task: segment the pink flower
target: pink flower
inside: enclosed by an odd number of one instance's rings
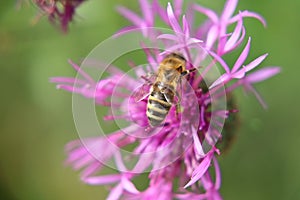
[[[157,71],[157,67],[165,54],[172,52],[179,52],[187,59],[187,69],[200,66],[211,54],[212,60],[203,67],[203,73],[193,72],[183,81],[182,94],[180,105],[184,108],[181,112],[176,114],[176,107],[172,107],[162,127],[151,127],[148,122],[146,113],[147,107],[147,96],[137,102],[132,95],[132,91],[136,91],[141,82],[114,67],[108,69],[109,75],[104,79],[96,81],[74,63],[70,63],[80,75],[79,79],[62,77],[51,78],[51,81],[56,83],[58,88],[95,100],[96,105],[107,107],[110,111],[103,119],[107,121],[116,121],[120,120],[128,124],[116,132],[102,136],[87,138],[69,143],[66,148],[68,156],[67,163],[77,170],[82,169],[81,178],[83,182],[93,185],[113,185],[107,199],[199,199],[222,200],[219,190],[221,186],[221,173],[216,157],[222,151],[218,147],[218,141],[228,139],[221,134],[224,121],[234,127],[236,121],[226,121],[229,116],[235,115],[237,108],[228,103],[222,106],[215,106],[227,96],[231,96],[235,88],[242,86],[248,91],[253,92],[260,102],[264,102],[255,90],[253,84],[267,79],[280,72],[280,67],[268,67],[252,72],[266,58],[267,54],[260,56],[249,63],[244,64],[250,50],[250,38],[233,66],[228,65],[223,57],[240,46],[245,39],[244,17],[255,17],[265,24],[262,17],[255,13],[247,11],[240,11],[237,15],[233,15],[238,0],[228,0],[220,17],[213,11],[196,4],[188,6],[188,18],[182,8],[183,1],[174,1],[174,6],[169,2],[166,8],[160,5],[156,0],[151,3],[146,0],[140,0],[142,17],[123,7],[119,7],[119,12],[133,23],[133,26],[127,27],[118,33],[125,34],[129,30],[139,28],[143,36],[148,38],[153,43],[162,42],[164,50],[152,49],[141,43],[141,47],[144,51],[149,63],[145,68]],[[145,190],[138,190],[133,180],[148,169],[150,182]],[[202,26],[194,27],[191,17],[199,12],[203,13],[209,17],[209,21]],[[208,76],[217,62],[221,65],[225,71],[215,81]],[[159,17],[172,32],[166,34],[151,27],[156,25],[155,17]],[[118,172],[110,175],[99,175],[105,165],[109,165],[113,163]],[[141,74],[147,80],[145,71],[141,72],[138,67],[133,64],[132,70],[138,78]],[[133,146],[133,152],[129,155],[125,154],[122,148]],[[228,26],[235,23],[235,30],[231,33],[227,33]],[[149,91],[151,85],[145,85],[144,90]],[[210,172],[209,168],[214,168],[214,176]]]
[[[85,0],[33,0],[34,3],[40,8],[41,14],[42,15],[47,15],[50,21],[50,22],[54,23],[59,22],[61,29],[65,32],[67,32],[69,23],[73,20],[73,16],[75,15],[75,11],[77,7],[81,5]],[[40,17],[39,15],[38,18]]]
[[[235,10],[238,2],[238,0],[228,0],[225,5],[222,13],[220,16],[212,10],[201,6],[196,4],[194,5],[194,9],[204,14],[209,18],[210,26],[199,27],[200,31],[197,32],[207,31],[206,44],[206,49],[212,49],[218,40],[217,49],[217,54],[221,55],[225,54],[233,50],[243,41],[245,34],[245,30],[243,26],[243,17],[252,17],[258,19],[266,27],[266,21],[258,14],[253,12],[247,11],[240,11],[239,14],[232,16]],[[227,27],[232,24],[237,23],[235,29],[233,33],[227,33]],[[199,38],[204,36],[200,34],[198,34]],[[200,30],[204,28],[208,30]]]
[[[148,33],[144,30],[148,30],[143,28],[152,27],[154,24],[154,18],[155,16],[152,10],[153,10],[152,6],[149,4],[148,0],[139,0],[139,2],[141,10],[143,16],[141,17],[136,14],[128,9],[122,6],[120,6],[117,8],[120,13],[130,21],[133,23],[133,26],[125,29],[126,30],[129,28],[141,28],[142,31],[143,29],[143,34],[148,37]]]

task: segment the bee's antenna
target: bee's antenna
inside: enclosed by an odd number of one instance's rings
[[[184,76],[192,72],[196,71],[196,68],[191,68],[193,69],[183,71],[181,74],[181,76]]]

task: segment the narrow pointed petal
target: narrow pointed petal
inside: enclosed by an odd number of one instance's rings
[[[66,77],[53,77],[48,81],[55,83],[69,83],[74,84],[76,80],[77,83],[81,83],[86,84],[86,81],[81,80],[77,79],[77,81],[75,78],[71,77],[72,78]]]
[[[140,4],[143,15],[145,20],[147,24],[147,25],[152,26],[153,26],[154,21],[154,17],[153,10],[151,7],[151,6],[148,1],[149,0],[139,0],[139,4]]]
[[[197,131],[195,130],[191,131],[193,132],[193,137],[194,147],[196,152],[199,157],[204,157],[205,154],[202,147],[201,143],[197,134]]]
[[[177,41],[178,39],[178,37],[172,34],[162,34],[158,36],[157,39],[166,39],[174,41]]]
[[[225,5],[224,8],[223,12],[221,16],[221,21],[225,22],[226,21],[232,16],[237,6],[238,0],[228,0]]]
[[[168,15],[169,21],[172,27],[176,34],[177,33],[182,33],[182,31],[177,19],[176,18],[173,11],[172,7],[170,3],[168,3],[167,11]]]
[[[253,93],[256,98],[264,109],[268,109],[266,108],[268,107],[266,103],[259,93],[258,92],[252,85],[248,84],[245,85],[246,90],[247,90]]]
[[[120,181],[121,179],[121,175],[119,174],[115,174],[113,175],[109,175],[97,176],[85,178],[83,178],[83,181],[88,184],[93,185],[102,185],[115,183]]]
[[[210,152],[201,162],[199,166],[195,169],[192,175],[192,177],[190,181],[183,187],[186,188],[190,186],[196,182],[203,176],[205,172],[207,172],[209,166],[210,166],[212,158],[213,153]]]
[[[174,9],[175,15],[179,20],[179,18],[181,14],[183,2],[183,0],[174,0]]]
[[[243,64],[247,57],[250,49],[250,46],[251,38],[249,37],[248,41],[244,49],[237,60],[233,67],[231,71],[233,73],[237,71]]]
[[[130,10],[124,7],[120,6],[117,7],[118,12],[119,12],[126,18],[134,24],[134,25],[139,26],[143,23],[143,21],[140,17]]]
[[[230,38],[229,39],[226,43],[224,47],[224,51],[226,52],[230,50],[236,43],[238,41],[239,37],[241,34],[241,32],[243,28],[243,23],[242,19],[240,19],[237,24]]]
[[[218,47],[217,54],[221,56],[223,55],[225,51],[224,50],[225,44],[226,46],[227,38],[232,35],[231,33],[229,34],[224,35],[221,37],[219,37],[219,42]]]
[[[246,34],[245,28],[243,25],[242,30],[241,36],[235,44],[233,44],[233,46],[226,48],[224,53],[228,53],[235,49],[242,43],[244,39]]]
[[[221,186],[221,170],[217,160],[215,156],[214,155],[213,160],[215,171],[215,186],[214,186],[216,190],[219,190]]]
[[[91,84],[95,84],[95,81],[85,72],[76,64],[70,60],[69,61],[69,62],[76,71],[78,71],[78,73],[79,73]]]
[[[184,15],[182,20],[183,24],[183,33],[184,33],[186,38],[188,38],[190,34],[190,30],[188,21],[186,19],[185,15]]]
[[[215,12],[210,9],[203,7],[197,4],[194,4],[194,9],[199,12],[202,13],[208,17],[214,24],[217,24],[219,20],[218,17],[218,16]]]
[[[246,72],[246,68],[244,66],[243,68],[232,74],[232,78],[240,79],[245,77]]]
[[[189,38],[187,44],[188,45],[199,43],[203,43],[203,41],[199,39],[195,38]]]
[[[261,69],[254,72],[248,75],[246,79],[247,79],[247,82],[252,83],[260,82],[265,80],[277,74],[281,71],[281,68],[279,67],[268,67]]]
[[[122,157],[119,151],[116,151],[114,154],[116,165],[119,171],[128,171],[122,159]]]
[[[253,61],[247,65],[245,66],[246,70],[246,72],[247,72],[258,66],[268,55],[267,53],[257,58]]]
[[[122,181],[123,186],[125,190],[133,194],[137,194],[140,193],[137,189],[134,184],[127,179],[125,178],[123,178]]]
[[[137,26],[131,25],[133,26],[129,26],[122,28],[119,30],[111,37],[116,38],[117,38],[127,33],[129,33],[129,31],[131,31],[137,28],[135,27]]]
[[[225,70],[227,74],[230,74],[230,70],[228,66],[224,60],[218,55],[215,53],[211,51],[208,51],[209,54],[215,59],[217,60],[215,61],[218,61],[224,69]]]
[[[153,10],[159,15],[164,22],[168,24],[169,22],[168,16],[166,11],[165,13],[165,9],[160,5],[158,0],[153,0],[152,7],[153,5]]]
[[[102,163],[98,163],[100,162],[92,164],[91,164],[82,171],[80,175],[81,179],[83,179],[89,176],[90,176],[96,172],[98,172],[100,169],[101,171],[102,165],[103,167]]]
[[[210,50],[213,48],[215,42],[216,42],[218,35],[218,27],[216,26],[212,26],[209,30],[207,35],[206,42],[206,47],[209,51]]]
[[[249,17],[254,18],[260,21],[263,25],[265,28],[267,25],[266,20],[260,15],[254,12],[249,11],[245,10],[246,11],[241,11],[240,13],[242,17]],[[231,18],[229,22],[230,24],[235,22],[238,21],[239,17],[237,14],[236,16],[232,17],[234,18]]]
[[[209,86],[209,89],[211,89],[222,83],[225,84],[230,78],[231,77],[227,74],[223,74],[222,76],[217,79],[217,80],[213,82],[211,86]]]
[[[106,199],[107,200],[119,200],[123,192],[123,189],[122,184],[118,184],[113,190],[112,189],[109,195]]]
[[[72,151],[74,149],[82,144],[80,140],[75,140],[68,142],[65,146],[65,151],[68,152]]]

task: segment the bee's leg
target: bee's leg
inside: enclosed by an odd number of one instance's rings
[[[171,99],[174,99],[170,96],[175,93],[174,92],[172,89],[171,89],[167,87],[163,87],[161,90],[161,93],[165,95],[164,96],[167,102],[171,104],[173,104],[173,100]]]
[[[178,118],[179,114],[183,112],[183,109],[181,105],[180,104],[176,104],[176,118],[178,119],[180,118]]]
[[[179,114],[182,113],[183,109],[181,105],[181,96],[177,90],[176,92],[176,96],[177,100],[175,101],[176,103],[175,102],[176,106],[176,111],[175,114],[178,121],[179,119]]]
[[[147,83],[145,84],[152,85],[152,82],[145,76],[141,76],[142,79],[145,79],[143,80]]]
[[[152,72],[148,72],[146,76],[142,75],[141,78],[145,80],[145,82],[149,85],[153,85],[154,82],[157,76],[158,75]]]

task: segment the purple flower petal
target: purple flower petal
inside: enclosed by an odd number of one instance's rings
[[[175,15],[179,20],[179,18],[181,14],[183,4],[183,0],[174,0],[174,7],[175,11]]]
[[[215,12],[210,9],[203,7],[197,4],[194,4],[193,6],[195,10],[199,11],[199,12],[204,14],[205,15],[215,24],[217,24],[219,20],[218,16]]]
[[[217,62],[218,61],[224,69],[228,75],[229,73],[230,75],[230,70],[228,66],[224,60],[218,55],[212,51],[208,51],[208,52],[212,57],[213,55],[214,60],[215,58]]]
[[[232,35],[231,33],[227,34],[226,34],[220,37],[219,38],[218,47],[217,54],[221,56],[224,54],[224,48],[226,44],[227,40],[228,37]]]
[[[247,65],[245,66],[246,70],[246,72],[247,72],[258,66],[268,55],[267,53],[257,58],[253,61]]]
[[[193,128],[195,130],[191,131],[193,132],[193,139],[195,151],[196,153],[199,157],[199,158],[204,157],[205,153],[204,152],[200,141],[196,130]]]
[[[237,42],[234,42],[236,43],[232,45],[234,46],[229,47],[224,50],[225,52],[223,53],[228,53],[233,50],[237,48],[243,41],[246,34],[245,28],[243,26],[242,28],[242,32],[241,36]]]
[[[117,31],[112,37],[115,38],[119,37],[129,32],[130,31],[137,29],[136,28],[136,26],[128,26],[126,27],[125,27]]]
[[[119,13],[120,13],[135,25],[139,27],[143,22],[143,21],[140,17],[130,10],[124,7],[120,6],[118,6],[117,9]]]
[[[209,166],[210,166],[213,154],[213,150],[212,152],[209,152],[206,157],[202,160],[200,164],[194,171],[192,175],[191,180],[183,187],[186,188],[190,186],[199,180],[204,174],[205,173],[207,172]]]
[[[232,78],[239,79],[244,78],[246,73],[246,68],[245,67],[241,67],[243,68],[241,69],[236,72],[232,74],[231,75]]]
[[[78,71],[78,73],[80,73],[90,84],[94,85],[95,83],[95,81],[90,77],[92,76],[90,76],[81,69],[78,65],[74,63],[70,60],[69,61],[69,62],[76,71]]]
[[[138,194],[140,193],[136,188],[133,183],[128,180],[127,178],[123,178],[122,180],[123,188],[127,191],[133,194]]]
[[[182,20],[183,24],[183,33],[186,35],[184,36],[188,38],[190,34],[190,30],[188,21],[186,19],[185,15],[184,15]]]
[[[175,33],[182,33],[182,30],[174,14],[172,7],[170,3],[168,3],[167,10],[169,21]]]
[[[155,10],[161,18],[162,20],[163,21],[168,24],[169,24],[169,21],[167,13],[166,13],[164,8],[160,7],[162,6],[160,5],[158,0],[153,0],[153,4],[152,4],[154,12]]]
[[[117,167],[119,171],[128,171],[125,165],[122,160],[121,153],[118,151],[117,150],[114,154],[115,159]]]
[[[254,72],[248,75],[246,79],[248,83],[254,83],[263,81],[277,74],[281,71],[281,68],[279,67],[268,67],[261,69]]]
[[[229,79],[230,81],[231,76],[228,74],[224,74],[222,75],[215,81],[210,85],[212,86],[209,86],[209,89],[211,89],[218,85],[223,83],[224,85]]]
[[[220,167],[216,158],[215,157],[214,155],[213,160],[215,171],[215,186],[214,186],[216,190],[219,190],[221,185],[221,172]]]
[[[242,19],[239,19],[237,24],[231,36],[224,47],[224,51],[226,52],[230,50],[236,43],[239,38],[240,35],[242,30],[243,30],[243,23]]]
[[[121,175],[119,174],[115,174],[111,175],[107,175],[97,176],[85,178],[83,178],[83,181],[88,184],[93,185],[99,185],[110,184],[118,182],[121,180]]]
[[[86,84],[86,81],[78,79],[71,77],[73,78],[65,77],[52,77],[51,79],[50,77],[50,82],[55,83],[68,83],[75,84],[73,83],[77,82],[77,84]]]
[[[254,94],[256,98],[265,110],[266,108],[267,110],[267,105],[263,98],[261,96],[255,89],[252,85],[248,84],[243,85],[245,86],[246,90],[250,91]]]
[[[245,10],[246,11],[241,11],[240,13],[242,17],[250,17],[258,19],[263,25],[265,28],[267,24],[264,18],[260,15],[254,12],[249,11]],[[230,19],[229,23],[233,23],[237,21],[238,21],[239,16],[238,15],[234,16],[234,17]]]
[[[119,184],[112,190],[111,191],[109,195],[106,200],[119,200],[123,192],[123,187],[121,183]]]
[[[88,177],[97,172],[101,170],[103,166],[102,163],[98,162],[91,164],[82,171],[80,175],[82,179],[86,177]]]
[[[158,36],[157,39],[166,39],[174,41],[177,41],[178,39],[178,37],[172,34],[162,34]]]
[[[226,4],[225,4],[223,12],[221,16],[221,23],[227,22],[228,18],[229,20],[230,18],[233,14],[236,8],[238,1],[239,0],[227,0]]]
[[[233,67],[231,71],[233,73],[237,71],[243,64],[247,57],[250,49],[250,46],[251,38],[249,37],[248,41],[244,49],[237,60]]]
[[[206,42],[206,47],[208,50],[212,49],[213,46],[217,39],[218,35],[218,27],[216,26],[212,26],[209,30],[207,35]]]
[[[154,16],[153,11],[150,4],[149,4],[148,0],[139,0],[139,4],[140,4],[143,15],[148,26],[153,26],[154,20]]]

